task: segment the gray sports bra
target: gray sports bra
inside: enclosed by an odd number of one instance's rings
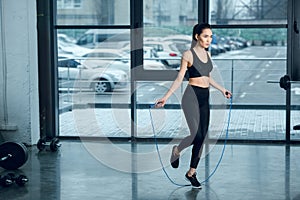
[[[187,68],[188,70],[189,77],[192,78],[204,76],[209,76],[209,73],[212,71],[213,67],[212,62],[207,52],[208,61],[206,63],[202,62],[196,54],[194,50],[192,48],[191,50],[193,57],[193,62],[192,66],[191,66]]]

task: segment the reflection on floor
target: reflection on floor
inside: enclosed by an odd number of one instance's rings
[[[300,146],[272,145],[247,145],[227,144],[222,161],[213,175],[203,186],[201,190],[188,187],[177,187],[168,180],[162,171],[154,143],[141,143],[135,144],[129,143],[95,142],[63,141],[60,150],[55,153],[47,151],[39,152],[35,147],[29,148],[29,161],[15,173],[25,174],[29,178],[29,182],[23,187],[15,185],[5,188],[0,186],[0,199],[11,199],[34,200],[39,199],[48,200],[52,199],[73,200],[105,199],[120,200],[128,199],[151,200],[164,200],[168,199],[177,200],[185,199],[189,200],[198,199],[217,199],[244,200],[261,199],[265,200],[300,199],[300,158]],[[173,181],[180,184],[187,184],[184,175],[189,165],[190,149],[182,152],[179,169],[173,169],[169,164],[169,155],[173,144],[159,144],[159,148],[165,169]],[[198,178],[203,181],[213,172],[220,158],[223,146],[218,144],[206,149],[198,168]],[[2,175],[8,173],[5,169],[0,169]]]

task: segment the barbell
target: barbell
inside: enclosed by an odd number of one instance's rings
[[[290,89],[291,85],[291,83],[298,83],[299,85],[300,81],[291,81],[290,77],[288,76],[290,75],[284,75],[284,76],[280,78],[279,82],[277,81],[267,81],[267,83],[279,83],[280,87],[286,90]],[[300,130],[300,124],[296,125],[292,128],[295,130]]]
[[[300,81],[291,81],[291,79],[289,75],[285,75],[281,77],[279,81],[280,82],[276,81],[267,81],[267,83],[275,83],[279,83],[279,86],[285,90],[286,90],[290,89],[291,85],[291,83],[299,83],[300,85]]]

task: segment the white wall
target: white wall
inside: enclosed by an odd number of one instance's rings
[[[36,0],[0,0],[1,7],[0,14],[0,81],[0,142],[7,141],[13,141],[24,142],[30,144],[36,143],[39,137],[39,112],[38,89],[38,73],[37,50],[36,7]]]

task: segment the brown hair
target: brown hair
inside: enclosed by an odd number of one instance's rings
[[[192,37],[192,41],[191,48],[192,48],[196,45],[197,41],[197,37],[196,39],[195,36],[196,34],[200,35],[204,29],[211,29],[211,25],[207,23],[202,23],[194,25],[193,30]]]

